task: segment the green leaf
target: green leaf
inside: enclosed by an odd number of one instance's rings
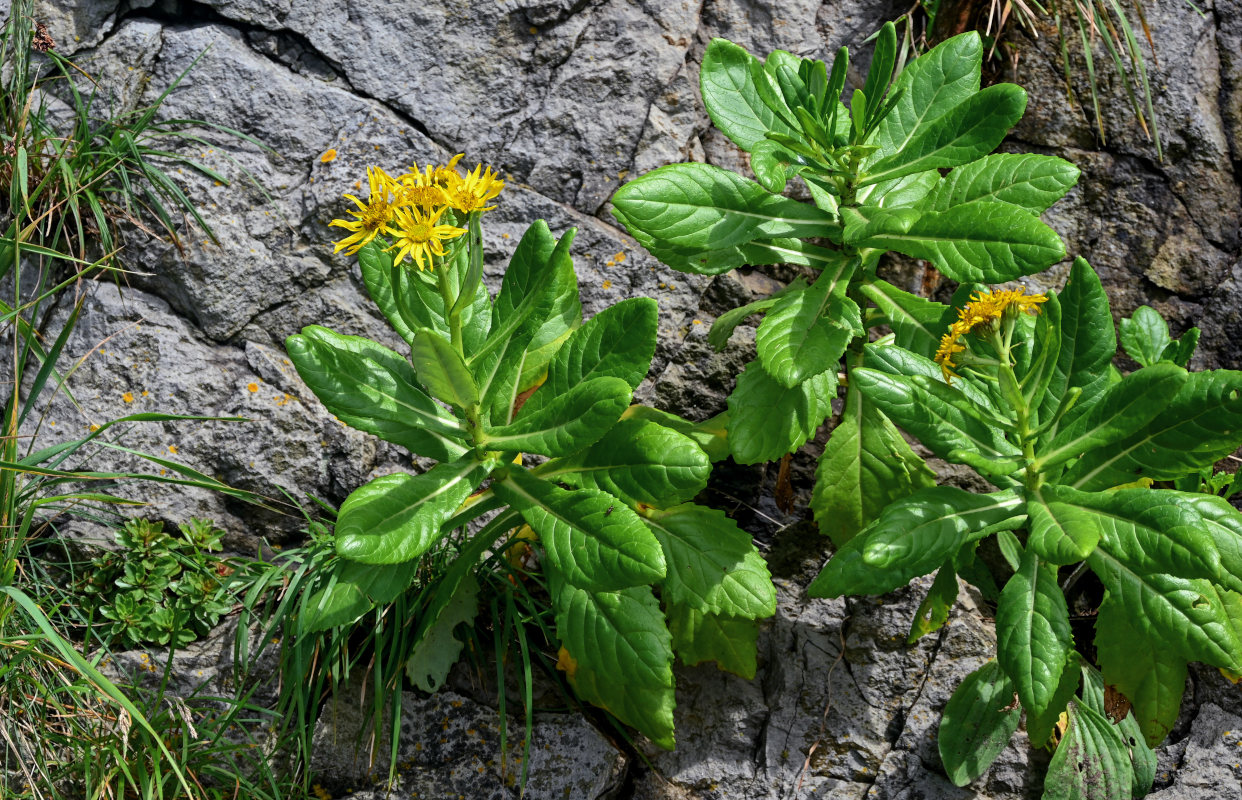
[[[944,328],[941,320],[947,308],[944,304],[924,299],[877,279],[862,283],[861,290],[885,315],[894,335],[894,344],[928,359],[932,358],[937,351]]]
[[[411,347],[411,361],[422,384],[428,388],[434,397],[463,410],[479,404],[479,391],[464,361],[451,343],[432,330],[423,328],[415,331]]]
[[[1000,431],[977,413],[971,413],[970,402],[958,389],[924,376],[911,377],[891,375],[868,368],[855,368],[850,375],[866,398],[897,424],[918,439],[936,455],[951,460],[955,450],[972,451],[990,459],[1000,460],[1021,454],[1017,448],[1003,438]]]
[[[870,127],[882,104],[886,89],[891,81],[897,53],[897,42],[895,24],[887,21],[878,33],[872,59],[863,89],[864,96],[868,99],[865,115],[865,125]]]
[[[684,605],[702,612],[734,617],[757,618],[775,614],[776,602],[775,591],[766,565],[749,536],[721,511],[689,503],[665,511],[648,513],[646,523],[663,548],[668,573],[661,583],[661,595],[668,602]]]
[[[834,430],[819,461],[810,505],[820,529],[839,547],[872,522],[887,505],[918,490],[935,485],[935,475],[913,451],[897,429],[873,404],[863,397],[854,384],[847,391],[845,405],[840,422]]]
[[[878,160],[903,150],[912,139],[922,131],[933,127],[939,118],[980,90],[982,46],[978,33],[970,32],[949,39],[908,64],[893,83],[890,96],[900,95],[892,110],[877,126],[868,143],[878,147],[879,151],[873,160]]]
[[[1021,117],[1026,107],[1026,93],[1018,86],[1011,84],[995,84],[975,93],[939,117],[934,124],[922,127],[899,150],[865,167],[858,185],[866,185],[928,170],[955,167],[978,159],[995,149]]]
[[[1223,588],[1242,593],[1242,514],[1223,498],[1211,495],[1196,493],[1166,492],[1177,502],[1189,507],[1202,518],[1205,531],[1211,538],[1220,558],[1220,573],[1217,581]]]
[[[721,669],[732,672],[748,680],[753,680],[757,667],[756,645],[759,629],[758,623],[752,619],[708,614],[686,605],[671,603],[665,606],[673,648],[684,665],[691,666],[707,661],[716,661]]]
[[[1033,550],[1027,550],[1020,567],[1010,579],[1002,592],[996,614],[997,658],[1005,672],[1014,682],[1023,707],[1030,713],[1041,716],[1048,710],[1062,678],[1072,646],[1072,638],[1066,601],[1058,584],[1056,566],[1042,563]]]
[[[1125,745],[1115,727],[1102,715],[1086,705],[1071,701],[1068,707],[1068,728],[1050,763],[1045,781],[1044,800],[1130,800],[1134,777],[1133,769]]]
[[[944,379],[940,366],[929,357],[918,355],[901,347],[888,345],[868,344],[864,350],[864,366],[890,374],[910,377],[921,376],[943,383]],[[974,406],[986,418],[996,418],[1000,416],[999,411],[990,396],[980,389],[975,382],[968,378],[956,379],[952,387],[960,392],[969,403]]]
[[[1143,797],[1150,791],[1156,774],[1157,762],[1155,754],[1147,746],[1131,709],[1120,721],[1109,719],[1122,741],[1133,770],[1134,776],[1131,791],[1134,798]],[[1101,715],[1109,717],[1106,701],[1106,686],[1100,671],[1088,665],[1083,665],[1081,671],[1083,687],[1081,703]]]
[[[792,388],[838,362],[850,340],[861,333],[860,311],[854,301],[844,296],[844,285],[857,262],[842,262],[838,271],[824,271],[813,285],[803,290],[785,293],[766,315],[756,334],[756,348],[765,372],[785,388]]]
[[[1029,491],[1027,511],[1030,523],[1028,545],[1032,551],[1041,558],[1054,564],[1063,565],[1075,563],[1084,559],[1094,550],[1101,536],[1099,522],[1094,510],[1081,510],[1071,499],[1063,502],[1061,488],[1054,485]]]
[[[417,573],[407,564],[370,565],[347,559],[338,559],[333,562],[330,576],[325,585],[310,595],[298,613],[298,629],[304,635],[350,624],[378,605],[392,601],[412,584]]]
[[[711,467],[706,455],[693,439],[657,422],[628,417],[618,422],[598,442],[575,454],[547,462],[534,470],[534,474],[549,480],[562,481],[576,486],[599,489],[631,503],[663,508],[691,499],[706,487]]]
[[[956,168],[941,180],[922,205],[927,211],[944,211],[951,207],[979,200],[998,201],[1019,207],[1032,214],[1041,214],[1070,190],[1077,182],[1080,172],[1076,166],[1060,158],[1031,154],[994,154]]]
[[[442,686],[449,672],[460,656],[464,643],[453,635],[458,625],[472,623],[477,615],[479,606],[478,602],[479,586],[473,575],[468,575],[457,585],[449,602],[440,612],[410,653],[405,666],[406,675],[414,685],[425,692],[434,693]]]
[[[1021,708],[1011,702],[1017,690],[995,661],[989,661],[968,676],[955,691],[945,708],[939,728],[938,749],[948,777],[956,786],[963,787],[984,773],[1008,743],[1020,721]]]
[[[1172,480],[1210,465],[1234,452],[1242,441],[1242,371],[1212,370],[1190,374],[1180,390],[1168,400],[1161,412],[1143,429],[1117,442],[1089,451],[1065,473],[1062,481],[1081,489],[1101,489],[1132,482],[1144,477],[1154,480]]]
[[[520,512],[526,521],[538,534],[551,565],[572,585],[595,591],[608,591],[652,583],[666,575],[665,559],[660,545],[635,512],[606,493],[592,489],[567,490],[527,474],[523,469],[513,469],[506,478],[493,484],[493,491]]]
[[[704,53],[700,77],[700,87],[704,105],[714,125],[743,150],[751,151],[755,144],[764,141],[767,131],[775,131],[790,136],[797,136],[798,132],[784,123],[761,99],[752,72],[752,66],[759,67],[759,61],[741,47],[727,40],[716,38],[709,45]]]
[[[836,392],[837,376],[835,367],[791,388],[786,388],[765,372],[757,360],[751,362],[737,381],[737,385],[727,401],[730,415],[728,438],[731,453],[738,464],[751,464],[774,460],[795,450],[814,434],[817,428],[831,412],[831,401]]]
[[[509,425],[487,429],[480,441],[493,449],[533,453],[555,457],[571,454],[596,442],[621,416],[630,403],[632,393],[629,385],[623,379],[612,377],[592,378],[577,385],[536,412],[521,417]]]
[[[766,311],[775,305],[786,293],[804,290],[808,285],[802,277],[797,277],[783,289],[766,298],[731,309],[722,314],[714,321],[708,334],[708,343],[718,352],[724,350],[736,327],[751,315]]]
[[[671,666],[673,657],[670,632],[650,587],[643,586],[612,592],[591,592],[562,581],[553,581],[557,634],[573,662],[566,674],[579,697],[610,712],[620,720],[637,728],[660,746],[670,750],[674,745],[673,729],[674,681]]]
[[[757,184],[718,167],[700,164],[673,164],[658,169],[630,182],[617,191],[612,201],[632,233],[637,229],[662,244],[699,251],[714,251],[738,246],[760,238],[821,236],[836,223],[833,217],[813,206],[770,193]]]
[[[860,188],[856,193],[856,199],[859,204],[884,209],[897,209],[921,206],[921,201],[940,183],[941,177],[939,170],[929,170]],[[812,183],[808,181],[808,189]]]
[[[1165,739],[1175,723],[1179,713],[1187,675],[1186,658],[1166,648],[1154,646],[1123,606],[1110,596],[1101,604],[1095,624],[1097,656],[1105,682],[1113,686],[1130,700],[1133,713],[1146,744],[1154,747]]]
[[[1123,318],[1120,323],[1121,344],[1131,358],[1143,366],[1150,366],[1159,362],[1166,348],[1171,342],[1168,324],[1158,312],[1146,305],[1138,307],[1130,318]]]
[[[883,248],[933,262],[945,275],[959,282],[1001,283],[1040,271],[1065,257],[1064,245],[1057,234],[1034,215],[1016,206],[994,201],[976,201],[951,207],[941,212],[925,212],[912,223],[908,214],[898,216],[898,209],[865,230],[867,236],[852,243],[859,247]],[[877,227],[881,221],[886,227]]]
[[[1109,387],[1087,413],[1081,415],[1070,425],[1061,427],[1056,437],[1048,444],[1047,449],[1037,453],[1037,467],[1045,469],[1095,449],[1117,442],[1146,426],[1166,407],[1170,398],[1176,395],[1188,378],[1186,370],[1171,363],[1164,363],[1141,369],[1124,377],[1121,381]]]
[[[921,637],[940,629],[946,623],[959,591],[956,573],[953,568],[952,561],[948,560],[940,568],[932,585],[917,610],[906,643],[911,646]]]
[[[636,389],[646,375],[656,346],[658,312],[656,302],[649,298],[633,298],[613,305],[598,314],[571,334],[548,365],[546,381],[525,403],[517,419],[537,411],[585,381],[600,377],[613,377],[623,379],[632,389]]]
[[[482,482],[490,468],[470,457],[457,462],[439,465],[418,476],[400,473],[383,476],[372,480],[352,492],[340,507],[335,530],[337,553],[343,557],[369,564],[393,564],[406,562],[418,557],[441,537],[441,525]]]
[[[465,454],[465,428],[417,387],[417,377],[401,356],[365,339],[338,335],[326,329],[310,326],[301,334],[286,339],[286,349],[299,375],[331,413],[346,424],[408,449],[413,453],[443,461],[453,461]]]
[[[1069,389],[1078,388],[1082,390],[1077,407],[1067,414],[1061,425],[1071,423],[1074,418],[1090,409],[1109,385],[1109,367],[1118,347],[1107,296],[1096,273],[1084,259],[1076,258],[1069,278],[1058,298],[1061,308],[1061,342],[1056,365],[1044,398],[1039,407],[1039,419],[1044,423],[1049,422]],[[1041,438],[1048,441],[1058,433],[1059,426],[1053,424]]]
[[[962,546],[983,536],[989,527],[1021,515],[1023,501],[1011,491],[982,496],[946,485],[921,490],[889,505],[875,522],[837,551],[807,590],[811,597],[835,597],[847,594],[881,594],[905,585],[914,578],[931,572],[959,551]]]
[[[1035,746],[1046,746],[1052,737],[1057,725],[1069,702],[1077,694],[1082,673],[1081,658],[1076,651],[1070,651],[1060,682],[1049,703],[1046,711],[1042,714],[1034,714],[1030,710],[1026,710],[1026,728],[1030,742]]]

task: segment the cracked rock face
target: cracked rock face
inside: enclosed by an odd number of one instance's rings
[[[71,382],[78,406],[58,400],[39,433],[51,444],[123,414],[146,411],[247,418],[248,422],[148,423],[130,427],[121,444],[179,459],[202,472],[272,498],[313,494],[336,504],[370,477],[414,466],[403,452],[340,425],[318,404],[285,360],[281,343],[309,323],[397,344],[367,297],[354,260],[330,253],[336,219],[371,162],[393,170],[465,155],[500,168],[509,184],[486,223],[487,275],[493,289],[526,225],[543,217],[557,235],[578,228],[573,250],[587,316],[629,296],[652,296],[660,302],[660,346],[640,399],[697,420],[716,414],[753,351],[754,327],[740,326],[724,354],[707,346],[706,333],[715,316],[782,285],[754,270],[710,278],[677,274],[652,259],[612,222],[606,200],[624,180],[667,163],[695,159],[746,172],[747,158],[710,127],[697,92],[698,62],[712,36],[727,37],[762,55],[776,48],[825,59],[843,44],[856,52],[850,81],[861,84],[870,50],[862,39],[909,6],[892,0],[468,0],[459,3],[323,2],[308,0],[76,0],[38,5],[62,53],[74,54],[117,108],[147,104],[199,59],[165,103],[164,114],[237,129],[263,146],[208,129],[188,153],[227,179],[227,185],[189,170],[176,174],[216,235],[187,224],[179,247],[133,235],[124,254],[134,273],[126,289],[94,284],[66,355],[86,358]],[[882,598],[809,601],[801,589],[822,559],[822,539],[786,540],[804,525],[812,461],[808,454],[794,460],[796,505],[787,515],[770,499],[775,468],[721,466],[710,498],[758,535],[782,573],[779,610],[761,637],[759,675],[750,683],[707,666],[678,669],[678,750],[625,759],[581,719],[543,718],[537,724],[550,748],[534,758],[527,797],[747,798],[1029,798],[1042,792],[1043,759],[1018,734],[990,772],[964,790],[950,785],[940,768],[934,737],[940,711],[959,681],[994,652],[991,622],[969,602],[960,604],[946,629],[910,648],[903,641],[925,584]],[[1068,105],[1054,32],[1020,40],[1014,79],[1029,91],[1028,114],[1002,149],[1058,154],[1083,168],[1081,184],[1047,215],[1073,255],[1083,255],[1099,269],[1120,314],[1147,303],[1173,319],[1174,335],[1195,324],[1204,330],[1195,366],[1242,368],[1242,190],[1242,2],[1214,0],[1198,15],[1180,0],[1144,3],[1160,62],[1149,61],[1165,154],[1163,163],[1130,118],[1120,82],[1103,79],[1105,144],[1098,139],[1083,83],[1073,84],[1077,105]],[[395,796],[514,797],[514,789],[494,763],[496,713],[485,699],[443,694],[409,700],[418,710],[403,725],[402,748],[421,744],[441,755],[414,757]],[[1193,672],[1182,719],[1162,754],[1156,797],[1234,796],[1238,780],[1231,732],[1242,728],[1238,691],[1210,671]],[[175,524],[194,514],[216,518],[237,550],[297,540],[299,518],[177,487],[132,484],[128,494],[152,504],[142,512]],[[140,467],[117,450],[100,450],[90,465],[101,470]],[[442,720],[468,720],[450,746],[440,743]],[[337,787],[361,789],[365,777],[340,766]],[[1064,269],[1029,281],[1056,288]]]

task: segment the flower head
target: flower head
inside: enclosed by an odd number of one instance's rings
[[[504,182],[498,178],[498,174],[490,166],[485,170],[480,163],[475,169],[463,177],[452,169],[447,171],[444,186],[450,207],[463,214],[493,210],[494,206],[485,206],[486,202],[495,198],[504,187]],[[450,167],[457,162],[458,156],[450,163]]]
[[[416,206],[427,212],[431,212],[440,206],[448,206],[448,197],[443,187],[435,182],[435,173],[438,168],[428,164],[423,172],[415,165],[412,171],[400,177],[402,204]]]
[[[354,216],[355,220],[333,220],[328,225],[346,228],[352,234],[334,244],[334,253],[348,247],[346,253],[351,256],[382,233],[393,233],[389,226],[399,204],[397,200],[398,188],[397,183],[380,168],[368,166],[369,197],[366,203],[349,194],[344,196],[355,203],[359,210],[349,210],[348,213]]]
[[[1007,315],[1011,318],[1023,313],[1040,314],[1040,305],[1048,300],[1045,294],[1026,295],[1023,287],[1011,290],[1000,290],[993,292],[977,292],[971,295],[970,302],[959,310],[958,319],[949,327],[949,332],[943,335],[934,359],[941,367],[946,383],[950,382],[951,377],[959,377],[953,370],[955,356],[967,349],[958,340],[970,332],[980,336],[994,330],[993,324]]]
[[[953,360],[956,354],[965,351],[965,346],[958,341],[961,334],[956,332],[951,329],[949,333],[944,334],[935,355],[934,360],[940,365],[945,382],[951,383],[951,377],[961,377],[952,369],[956,366]]]
[[[426,257],[428,269],[433,267],[432,256],[443,256],[445,252],[443,242],[467,233],[465,229],[447,225],[436,224],[447,207],[441,207],[432,212],[426,213],[416,206],[396,208],[394,235],[397,241],[388,251],[397,250],[398,254],[394,260],[395,265],[401,263],[408,254],[421,271]]]

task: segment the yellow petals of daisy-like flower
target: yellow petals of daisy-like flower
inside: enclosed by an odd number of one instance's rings
[[[351,235],[335,243],[334,253],[346,248],[347,255],[356,254],[361,248],[376,238],[381,233],[392,233],[390,226],[399,203],[397,199],[400,189],[394,180],[380,168],[368,166],[369,198],[366,204],[353,195],[344,195],[358,206],[359,210],[349,210],[348,213],[354,216],[355,220],[333,220],[328,224],[352,231]]]
[[[952,330],[943,335],[939,346],[935,355],[934,360],[940,365],[945,382],[951,383],[951,377],[961,377],[952,369],[956,366],[953,360],[956,354],[964,351],[966,347],[957,341],[961,334]]]
[[[1026,295],[1023,287],[1011,290],[1001,290],[994,292],[977,292],[972,295],[968,304],[958,311],[958,320],[951,325],[948,333],[943,335],[934,360],[940,365],[946,383],[951,383],[951,377],[960,377],[953,371],[955,355],[967,349],[958,340],[969,332],[980,335],[991,329],[992,323],[1000,319],[1011,309],[1014,316],[1021,313],[1040,314],[1040,305],[1048,300],[1045,294]]]
[[[428,268],[434,268],[433,256],[445,256],[443,242],[465,234],[467,230],[454,226],[437,224],[447,207],[441,207],[433,212],[425,213],[418,207],[404,207],[396,209],[394,230],[395,242],[389,249],[398,251],[393,264],[400,264],[404,259],[408,255],[421,271],[424,267],[424,257]]]
[[[454,170],[447,170],[445,188],[450,207],[463,214],[490,211],[496,206],[486,206],[487,201],[494,199],[504,187],[504,181],[500,180],[497,173],[490,167],[484,169],[481,163],[463,177]],[[450,163],[450,167],[458,161],[459,155]]]

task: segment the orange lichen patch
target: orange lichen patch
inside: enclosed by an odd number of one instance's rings
[[[253,393],[258,392],[259,388],[258,384],[254,382],[247,383],[247,390]]]
[[[337,156],[337,149],[330,148],[322,154],[320,159],[321,163],[329,163],[335,160]]]
[[[556,665],[556,669],[565,672],[567,677],[571,679],[575,678],[578,663],[562,645],[558,652],[558,660]]]
[[[132,403],[134,400],[134,395],[130,392],[125,392],[122,396],[123,402],[128,403]]]
[[[174,455],[178,453],[178,449],[176,445],[168,445],[168,449],[169,453],[174,454]]]
[[[613,260],[618,263],[626,261],[627,256],[625,252],[618,252],[613,256]]]
[[[275,403],[279,406],[285,406],[291,401],[292,397],[288,393],[284,393],[281,397],[276,398]]]
[[[99,430],[100,426],[97,424],[90,424],[88,427],[89,432],[94,432]]]
[[[140,394],[141,394],[142,397],[147,397],[150,393],[146,390],[142,390]]]
[[[698,319],[694,319],[692,323],[692,324],[697,325],[703,325],[702,321]]]
[[[611,280],[604,280],[602,286],[603,289],[607,289],[611,288],[612,284]]]

